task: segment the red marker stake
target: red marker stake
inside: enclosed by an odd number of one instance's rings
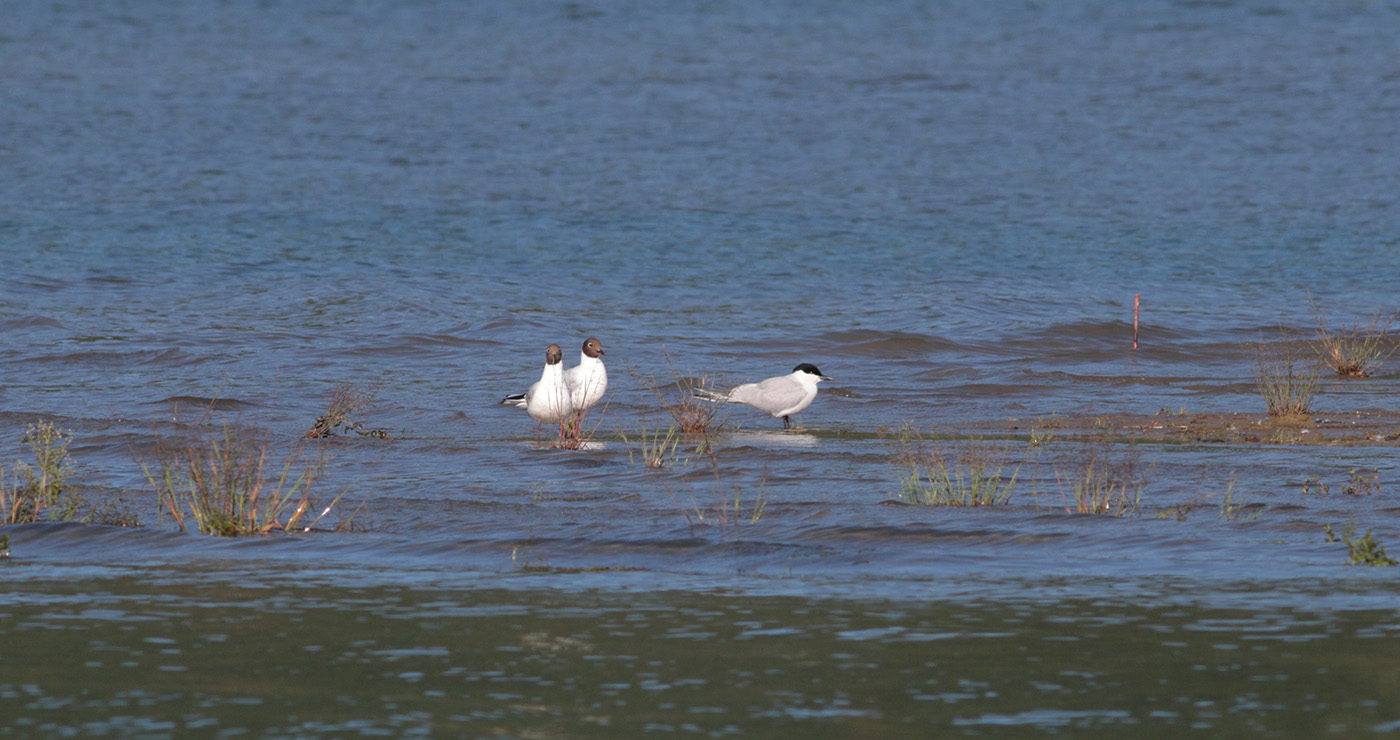
[[[1133,335],[1133,348],[1135,351],[1138,347],[1139,306],[1140,299],[1139,294],[1135,294],[1134,301],[1134,312]]]

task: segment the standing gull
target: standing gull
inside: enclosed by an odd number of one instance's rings
[[[776,418],[782,418],[785,430],[791,427],[790,415],[796,414],[809,406],[817,395],[817,384],[823,380],[830,380],[815,365],[804,363],[796,366],[790,375],[772,377],[760,382],[740,385],[723,394],[697,388],[695,395],[706,400],[724,403],[740,403],[768,413]]]
[[[556,344],[550,344],[546,351],[546,362],[539,380],[530,387],[526,393],[507,396],[501,403],[526,409],[530,417],[541,423],[558,423],[567,417],[572,411],[571,395],[564,379],[562,349]]]
[[[608,379],[604,364],[600,358],[605,355],[598,338],[589,338],[583,344],[581,357],[578,365],[565,371],[564,377],[570,391],[573,411],[581,414],[596,404],[602,397],[607,387]]]

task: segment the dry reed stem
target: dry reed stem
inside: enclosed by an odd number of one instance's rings
[[[683,376],[677,369],[668,351],[663,347],[663,352],[671,379],[670,383],[659,384],[653,376],[642,382],[656,397],[662,406],[671,417],[676,430],[683,435],[709,435],[720,426],[723,405],[706,400],[696,393],[716,389],[716,384],[711,376],[703,374],[698,377]],[[666,387],[673,389],[670,393],[665,392]]]

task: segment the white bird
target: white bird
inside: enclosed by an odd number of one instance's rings
[[[526,409],[530,417],[541,423],[559,423],[572,413],[571,395],[564,379],[563,356],[562,349],[556,344],[550,344],[546,351],[546,362],[539,380],[530,387],[526,393],[507,396],[501,403]]]
[[[705,400],[724,403],[740,403],[768,413],[774,417],[783,419],[785,430],[791,427],[789,416],[806,409],[817,396],[817,385],[820,381],[832,379],[822,374],[813,364],[803,363],[796,366],[791,374],[769,378],[758,383],[742,384],[722,394],[698,388],[694,394]]]
[[[570,390],[573,410],[580,413],[594,406],[602,397],[607,387],[608,379],[604,364],[600,358],[605,355],[598,338],[589,338],[583,344],[581,357],[578,365],[565,371],[564,378]]]

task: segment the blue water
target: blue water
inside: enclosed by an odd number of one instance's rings
[[[154,599],[201,583],[183,564],[232,581],[261,566],[326,577],[329,589],[442,588],[464,600],[483,589],[519,589],[543,601],[638,591],[762,598],[959,603],[1075,603],[1126,594],[1149,609],[1317,609],[1350,624],[1352,607],[1386,611],[1396,595],[1391,569],[1355,569],[1320,527],[1354,521],[1391,543],[1400,530],[1386,492],[1400,463],[1393,446],[1133,445],[1147,470],[1139,518],[1067,517],[1062,469],[1080,454],[1069,429],[1042,450],[1019,438],[995,442],[1024,468],[1010,508],[966,512],[891,505],[901,471],[890,462],[892,429],[978,435],[1106,414],[1250,414],[1263,419],[1246,343],[1310,337],[1319,317],[1342,326],[1394,310],[1400,262],[1400,5],[1225,2],[664,3],[0,3],[0,465],[25,458],[24,430],[42,418],[68,430],[83,493],[139,514],[141,529],[45,524],[6,528],[15,556],[0,569],[30,591],[62,590],[65,580],[149,579]],[[261,434],[278,453],[295,445],[338,383],[378,384],[376,404],[359,419],[393,438],[329,440],[323,500],[339,492],[365,531],[228,543],[170,531],[141,468],[161,439],[200,438],[227,425]],[[834,378],[800,419],[810,434],[780,434],[778,420],[731,408],[715,459],[656,473],[636,464],[638,430],[665,424],[652,390],[680,375],[740,382],[783,373],[807,361]],[[603,340],[612,385],[592,449],[567,452],[536,443],[534,423],[496,401],[537,378],[544,345],[558,341],[572,364],[585,337]],[[1364,382],[1323,378],[1316,419],[1391,418],[1400,389],[1392,364]],[[1070,720],[990,704],[975,723],[1053,732]],[[737,497],[744,522],[758,500],[767,504],[757,523],[698,524]],[[1382,494],[1338,495],[1357,471],[1376,470]],[[1216,517],[1227,489],[1260,516],[1239,522]],[[1134,295],[1142,297],[1140,348],[1131,349]],[[1333,485],[1330,497],[1299,493],[1311,477]],[[1366,730],[1394,719],[1367,713]],[[1364,639],[1336,649],[1364,655]]]

